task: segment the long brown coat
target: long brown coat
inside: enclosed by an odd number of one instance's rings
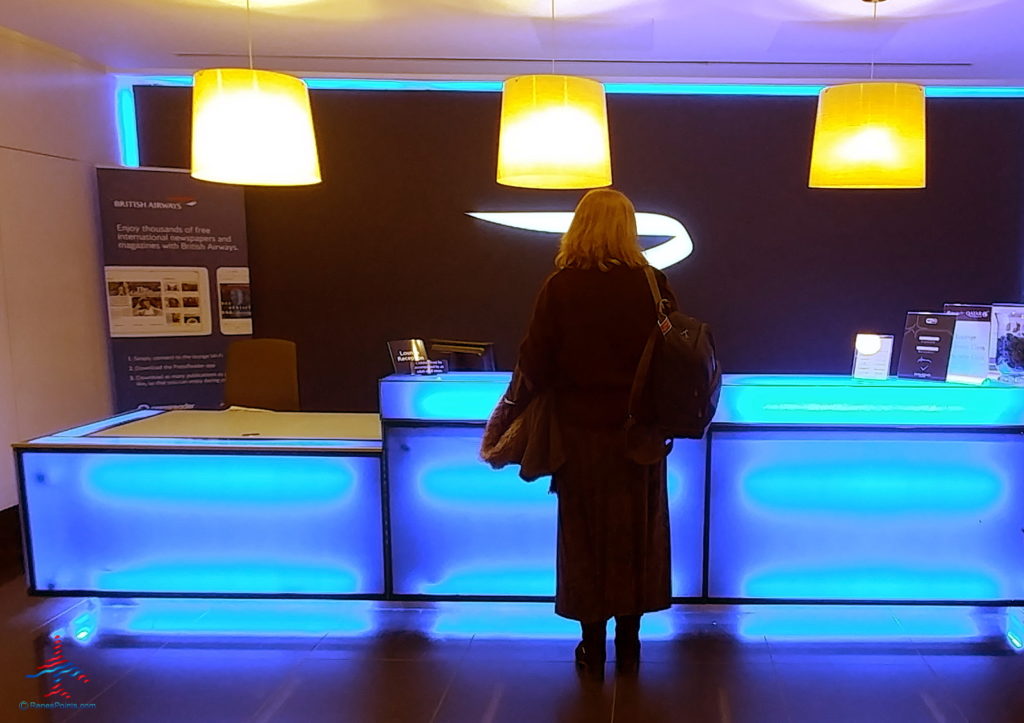
[[[519,369],[532,392],[551,391],[556,415],[561,426],[566,462],[553,476],[552,487],[559,499],[557,563],[556,614],[585,622],[664,609],[670,605],[670,545],[664,463],[643,466],[628,460],[624,432],[630,389],[642,349],[657,317],[643,269],[617,266],[609,270],[562,269],[547,278],[537,296],[529,328],[520,350]],[[656,273],[663,295],[675,308],[675,299],[663,274]]]

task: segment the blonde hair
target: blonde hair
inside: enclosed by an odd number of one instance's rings
[[[617,264],[632,267],[642,267],[647,263],[639,246],[634,205],[624,194],[609,188],[589,190],[577,205],[570,228],[562,237],[559,249],[555,257],[555,266],[560,269],[571,267],[585,269],[597,268],[605,272]]]

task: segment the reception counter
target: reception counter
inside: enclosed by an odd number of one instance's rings
[[[384,595],[380,466],[380,428],[378,415],[277,413],[247,410],[163,412],[145,409],[16,445],[27,576],[31,591],[44,594],[87,595],[333,596],[366,597]]]
[[[864,381],[847,377],[726,375],[716,420],[703,440],[678,440],[667,462],[672,539],[672,589],[678,600],[716,602],[898,602],[1003,604],[1024,598],[1024,389],[997,385],[971,386],[902,380]],[[392,376],[381,381],[380,393],[388,476],[393,592],[408,595],[528,596],[553,594],[555,500],[546,493],[546,481],[522,483],[514,468],[493,472],[479,464],[477,452],[482,425],[508,382],[509,374],[485,373],[420,377]]]
[[[140,410],[16,445],[30,588],[40,594],[264,596],[405,598],[549,599],[554,591],[556,498],[547,492],[547,479],[525,484],[515,468],[493,471],[477,459],[483,424],[510,379],[508,373],[459,373],[431,377],[391,376],[380,381],[380,415]],[[1024,602],[1024,389],[997,385],[970,386],[899,380],[859,381],[846,377],[733,375],[725,378],[718,415],[704,440],[678,440],[667,462],[672,538],[672,590],[677,600],[693,602],[875,602],[1009,605]]]

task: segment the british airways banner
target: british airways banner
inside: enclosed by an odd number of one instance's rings
[[[252,334],[243,189],[197,181],[184,171],[102,168],[97,170],[102,229],[104,269],[103,290],[107,308],[115,401],[118,412],[142,405],[185,408],[216,408],[222,403],[225,350],[232,339]]]

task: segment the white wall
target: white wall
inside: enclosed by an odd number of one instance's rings
[[[17,503],[11,443],[108,415],[112,410],[103,301],[100,282],[101,268],[94,165],[118,162],[113,105],[113,79],[99,66],[59,49],[0,27],[0,448],[0,510]]]

